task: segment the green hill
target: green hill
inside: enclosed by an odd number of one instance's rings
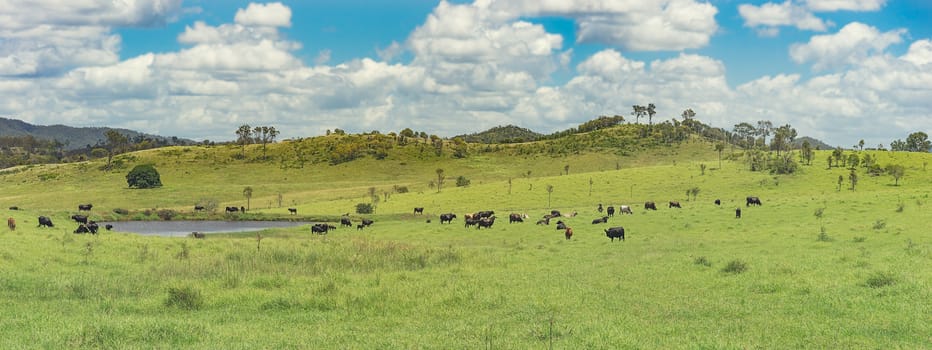
[[[927,301],[932,297],[932,243],[926,229],[932,215],[926,208],[932,187],[928,153],[846,151],[883,167],[900,164],[906,173],[902,178],[869,175],[867,169],[802,165],[790,176],[750,170],[749,161],[768,153],[724,148],[721,163],[713,143],[694,135],[681,140],[657,126],[622,125],[540,141],[516,144],[469,144],[375,134],[325,136],[242,148],[236,145],[169,147],[119,155],[114,170],[102,171],[103,160],[64,164],[21,166],[0,171],[0,202],[19,226],[0,235],[0,300],[5,317],[0,320],[0,348],[178,348],[313,348],[317,349],[426,348],[715,348],[925,348],[932,323]],[[362,230],[340,228],[326,235],[311,234],[308,225],[249,233],[208,235],[207,239],[150,237],[105,231],[96,236],[72,234],[77,224],[69,219],[79,203],[93,203],[92,220],[180,218],[281,219],[332,222],[348,211],[352,220],[373,219],[376,223]],[[125,175],[136,164],[154,164],[165,186],[147,190],[127,189]],[[499,220],[489,229],[464,228],[463,214],[494,209]],[[553,209],[579,215],[559,218],[575,231],[571,240],[551,225],[533,224]],[[193,213],[193,204],[207,202],[222,206],[251,206],[247,214]],[[630,205],[634,215],[615,215],[605,224],[593,224],[600,203],[606,206]],[[609,242],[603,230],[620,225],[626,229],[626,240]],[[375,204],[375,214],[354,214],[358,203]],[[55,228],[36,227],[38,215],[52,217]],[[509,224],[509,213],[528,213],[526,222]],[[745,196],[760,196],[763,206],[745,206]],[[452,224],[439,224],[440,213],[457,213]],[[643,210],[644,201],[656,201],[659,211]],[[468,186],[456,187],[459,175],[471,180]],[[832,152],[819,150],[813,158],[822,161]],[[668,209],[667,201],[680,201],[683,209]],[[413,207],[424,207],[424,216],[412,214]]]
[[[0,117],[0,137],[16,137],[31,136],[40,140],[61,142],[64,150],[71,150],[88,147],[92,147],[106,142],[107,138],[105,134],[107,130],[116,130],[131,140],[139,138],[147,138],[166,145],[179,145],[194,144],[194,141],[175,137],[168,137],[146,134],[131,130],[103,127],[74,127],[62,125],[34,125],[19,120]]]
[[[535,132],[529,129],[511,125],[505,126],[497,126],[481,132],[471,134],[455,136],[463,139],[467,142],[472,143],[494,144],[509,143],[519,143],[539,140],[543,135]]]

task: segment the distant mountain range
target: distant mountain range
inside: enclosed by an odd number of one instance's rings
[[[169,137],[147,134],[127,129],[100,127],[73,127],[62,125],[33,125],[17,119],[0,118],[0,137],[14,137],[31,136],[37,139],[48,140],[57,140],[65,145],[64,150],[73,150],[104,143],[107,139],[105,133],[109,130],[116,130],[131,140],[139,138],[157,140],[161,143],[173,145],[185,145],[197,143],[192,140],[173,137]]]
[[[806,136],[802,136],[804,137],[799,137],[795,139],[791,143],[793,147],[798,149],[802,147],[803,142],[808,141],[812,149],[821,150],[831,150],[837,148],[827,144],[820,140]]]

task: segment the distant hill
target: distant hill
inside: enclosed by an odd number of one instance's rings
[[[820,150],[830,150],[835,149],[835,147],[827,144],[817,139],[808,136],[804,136],[795,139],[792,143],[793,148],[800,148],[804,141],[808,141],[810,145],[813,149]]]
[[[517,143],[535,141],[540,139],[543,135],[535,132],[529,129],[511,125],[505,126],[497,126],[481,132],[465,135],[455,136],[463,138],[466,142],[475,143]]]
[[[195,141],[173,137],[167,137],[148,134],[126,129],[99,127],[73,127],[62,125],[53,125],[47,126],[30,124],[20,120],[0,117],[0,137],[14,137],[31,136],[37,139],[52,141],[57,140],[65,144],[64,150],[73,150],[83,148],[89,145],[93,146],[97,144],[106,142],[105,131],[113,129],[126,136],[131,140],[138,138],[145,138],[156,140],[160,143],[172,145],[187,145],[196,143]]]

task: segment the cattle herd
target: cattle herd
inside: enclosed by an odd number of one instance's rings
[[[478,230],[492,228],[496,220],[495,212],[491,210],[486,210],[462,215],[465,228],[474,227]],[[575,217],[577,212],[565,214],[557,210],[552,210],[536,222],[537,225],[550,225],[551,219],[560,218],[556,222],[556,229],[564,232],[565,239],[569,240],[575,232],[561,219]],[[74,234],[97,234],[100,226],[94,221],[89,219],[89,215],[75,214],[70,218],[80,225],[74,230]],[[591,221],[593,225],[605,224],[616,214],[616,206],[610,206],[604,207],[600,202],[596,209],[600,215],[604,211],[607,215],[601,216]],[[604,233],[613,243],[616,238],[625,241],[625,229],[620,226],[604,229]],[[338,228],[334,225],[327,223],[316,223],[311,225],[311,232],[323,235]],[[508,218],[509,224],[522,223],[530,217],[526,213],[509,213]],[[444,213],[439,215],[441,224],[452,224],[454,220],[458,218],[456,213]],[[38,227],[54,227],[51,218],[44,216],[38,216]],[[747,196],[746,201],[746,207],[763,205],[760,198],[755,196]],[[354,227],[348,213],[340,217],[340,227]],[[374,221],[370,219],[361,219],[356,226],[357,230],[362,230],[372,225]],[[633,211],[629,205],[619,205],[617,213],[633,215]],[[656,211],[657,207],[655,202],[647,200],[644,204],[644,211]],[[225,208],[226,213],[245,212],[245,208],[230,206]],[[78,204],[78,211],[91,211],[93,204]],[[682,208],[681,202],[676,201],[669,201],[668,208]],[[9,230],[15,230],[16,222],[11,216],[7,221]],[[424,215],[424,207],[414,207],[414,215]],[[741,207],[735,207],[735,218],[741,218],[742,212]],[[195,238],[205,238],[203,233],[194,232],[190,235]],[[292,215],[297,213],[297,208],[287,208]],[[205,210],[203,206],[197,205],[193,208],[197,211]],[[721,199],[715,199],[714,204],[719,207],[722,203]],[[104,229],[111,230],[114,226],[107,224]],[[9,210],[19,210],[17,206],[10,206]],[[428,218],[427,223],[432,222]]]

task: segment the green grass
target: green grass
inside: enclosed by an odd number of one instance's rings
[[[863,176],[856,190],[836,190],[836,178],[849,170],[813,165],[798,175],[777,177],[748,171],[736,161],[700,176],[699,163],[717,166],[717,157],[703,144],[690,144],[635,158],[598,153],[563,158],[486,156],[440,161],[363,160],[312,169],[282,170],[273,164],[241,163],[200,148],[159,156],[160,149],[134,154],[139,162],[155,162],[166,187],[154,190],[127,190],[123,172],[102,173],[95,163],[35,166],[0,175],[3,208],[16,204],[25,210],[4,212],[19,223],[17,230],[0,234],[0,348],[338,348],[490,348],[521,349],[554,348],[595,349],[642,348],[932,348],[932,246],[927,228],[932,216],[927,208],[932,176],[921,168],[930,155],[877,153],[882,163],[899,162],[907,166],[906,176],[894,187],[892,178]],[[411,193],[395,193],[377,205],[374,225],[366,230],[340,229],[325,236],[310,234],[308,226],[263,231],[259,250],[254,233],[209,236],[203,240],[150,237],[127,234],[75,235],[69,218],[78,203],[94,202],[93,217],[109,215],[115,207],[140,212],[168,207],[186,213],[198,198],[214,197],[224,205],[245,205],[242,187],[253,186],[252,216],[286,216],[288,205],[311,217],[335,217],[368,200],[367,188],[386,190],[397,184],[410,186]],[[491,230],[464,229],[462,215],[450,225],[439,225],[438,213],[464,213],[494,209],[500,218]],[[564,219],[576,232],[569,242],[553,227],[532,224],[551,208],[580,215]],[[439,194],[426,185],[440,166],[451,180],[461,174],[473,180],[468,188],[445,187]],[[614,216],[608,224],[592,225],[598,205],[632,205],[635,215]],[[626,241],[610,243],[602,230],[613,225],[626,227]],[[527,212],[535,221],[508,225],[509,212]],[[37,215],[51,215],[56,228],[35,228]],[[760,196],[762,207],[744,207],[744,196]],[[655,200],[660,210],[644,212],[641,202]],[[695,202],[684,195],[692,186],[702,189]],[[684,209],[666,209],[667,200],[680,200]],[[414,206],[425,206],[425,216],[412,215]],[[280,209],[274,201],[280,190],[286,201]],[[198,157],[223,159],[219,164],[197,161]],[[737,206],[743,208],[742,219],[733,218]],[[547,184],[554,187],[548,208]],[[570,175],[558,175],[569,162]],[[517,176],[531,169],[531,178]],[[821,218],[812,214],[823,207]]]

